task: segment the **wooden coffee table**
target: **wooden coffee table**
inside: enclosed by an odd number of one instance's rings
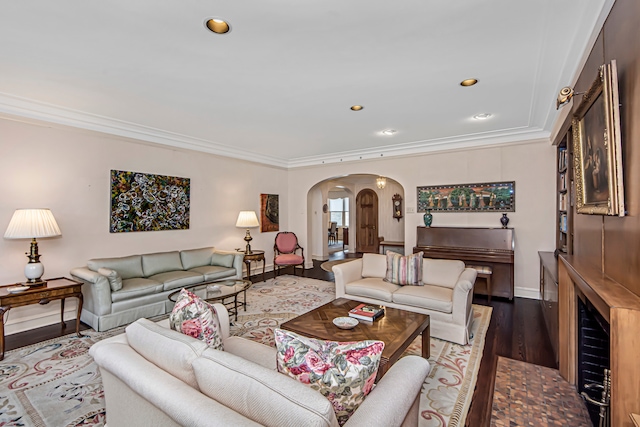
[[[361,303],[356,301],[340,298],[283,323],[280,327],[307,337],[335,341],[350,341],[377,340],[385,342],[377,377],[377,381],[383,376],[393,363],[395,363],[418,335],[422,334],[422,357],[429,358],[430,354],[430,317],[427,315],[386,307],[384,316],[372,322],[362,321],[353,329],[346,330],[336,327],[332,322],[334,318],[348,316],[348,311]]]

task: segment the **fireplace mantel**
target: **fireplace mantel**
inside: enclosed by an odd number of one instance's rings
[[[559,287],[558,303],[559,307],[559,363],[560,373],[569,383],[576,385],[577,378],[577,298],[587,301],[609,322],[610,330],[611,379],[611,426],[634,426],[629,414],[640,412],[640,340],[640,298],[622,285],[610,279],[591,264],[587,264],[572,256],[561,255],[558,265]]]

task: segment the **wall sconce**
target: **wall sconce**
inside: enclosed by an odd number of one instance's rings
[[[563,87],[560,91],[558,95],[556,105],[556,109],[558,109],[562,106],[566,105],[572,99],[574,95],[580,95],[585,93],[586,92],[581,92],[575,93],[573,88],[566,86],[568,87]]]
[[[386,178],[382,176],[379,176],[376,180],[376,184],[379,189],[384,189],[386,185]]]
[[[255,228],[259,226],[259,223],[255,211],[241,211],[238,216],[236,227],[241,228],[246,228],[246,232],[244,240],[247,242],[245,252],[245,254],[251,254],[252,252],[250,244],[252,238],[250,234],[250,228]]]
[[[61,232],[53,215],[49,209],[19,209],[14,212],[4,236],[5,239],[32,239],[31,243],[30,252],[26,253],[29,261],[25,267],[24,272],[27,279],[26,285],[34,286],[47,283],[41,280],[44,271],[44,266],[39,262],[38,244],[35,238],[42,238],[60,236]]]

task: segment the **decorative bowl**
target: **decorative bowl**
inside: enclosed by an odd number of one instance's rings
[[[29,286],[12,286],[14,287],[10,287],[6,288],[8,293],[19,293],[25,291],[29,289]]]
[[[350,317],[338,317],[333,319],[333,322],[336,327],[343,329],[351,329],[355,327],[359,323],[357,319]]]

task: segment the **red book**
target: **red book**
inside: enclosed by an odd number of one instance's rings
[[[349,311],[349,316],[357,319],[364,320],[372,321],[384,314],[384,307],[370,305],[364,304],[360,304]]]

